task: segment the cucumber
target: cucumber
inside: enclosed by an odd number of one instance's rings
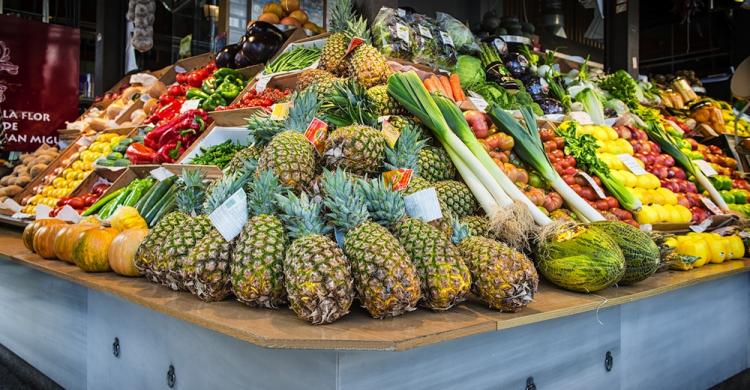
[[[131,163],[130,159],[122,158],[120,159],[114,160],[113,165],[115,167],[126,167],[130,165]]]
[[[157,182],[157,184],[150,186],[150,187],[143,195],[136,204],[135,207],[142,216],[145,214],[144,210],[144,206],[153,193],[156,188],[158,184]]]
[[[98,214],[99,218],[103,220],[108,218],[112,214],[119,204],[121,204],[134,189],[130,185],[124,188],[126,189],[116,197],[109,202]]]
[[[108,202],[121,194],[121,193],[125,191],[126,187],[124,187],[114,191],[106,196],[101,198],[91,206],[87,210],[82,213],[82,216],[88,216],[93,214],[103,207],[104,205],[110,203]]]
[[[144,215],[150,212],[154,207],[156,203],[160,201],[167,191],[176,186],[175,183],[177,179],[177,176],[172,176],[154,185],[153,190],[149,196],[147,200],[144,201],[141,211],[141,215]]]
[[[155,217],[159,212],[162,209],[171,201],[169,199],[176,200],[177,187],[174,186],[160,199],[152,209],[148,211],[145,217],[146,221],[150,223]]]
[[[106,158],[109,160],[116,160],[124,158],[122,157],[124,156],[120,153],[115,151],[108,154]]]
[[[160,209],[148,224],[150,228],[155,225],[167,214],[173,211],[176,207],[176,196],[174,196],[169,198],[167,203]]]

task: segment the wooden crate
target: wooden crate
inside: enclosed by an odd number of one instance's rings
[[[150,172],[160,167],[164,168],[176,175],[181,175],[183,170],[190,171],[202,171],[206,178],[211,180],[222,177],[223,173],[217,166],[199,165],[164,164],[149,164],[147,165],[134,165],[127,168],[112,184],[107,191],[102,194],[102,197],[106,196],[113,192],[130,184],[133,180],[150,176]]]

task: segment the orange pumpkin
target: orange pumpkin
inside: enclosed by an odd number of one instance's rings
[[[33,246],[33,240],[36,230],[46,225],[55,224],[60,224],[65,222],[57,219],[40,219],[32,222],[27,225],[24,229],[22,235],[22,240],[25,247],[31,251],[34,251]]]
[[[121,231],[112,242],[108,251],[108,259],[110,266],[115,273],[125,276],[139,276],[140,274],[136,268],[134,262],[136,252],[139,246],[149,232],[147,228],[134,228]]]
[[[73,260],[78,267],[87,272],[104,272],[111,271],[108,260],[108,250],[111,243],[119,232],[113,228],[100,227],[84,231],[78,240],[75,242],[73,250]]]
[[[54,244],[55,238],[60,230],[66,226],[64,223],[60,224],[54,223],[43,226],[36,230],[33,239],[33,247],[35,252],[41,257],[45,259],[55,259]]]
[[[86,223],[80,223],[78,224],[66,225],[62,228],[60,230],[55,238],[53,249],[56,257],[60,260],[73,264],[73,249],[76,242],[86,230],[92,229],[97,227],[97,225]]]

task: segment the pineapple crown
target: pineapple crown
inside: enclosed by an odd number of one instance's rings
[[[279,216],[286,227],[290,237],[294,239],[309,235],[318,234],[324,235],[330,232],[330,227],[326,225],[320,214],[321,204],[318,202],[311,201],[305,192],[302,192],[299,198],[289,190],[286,197],[280,194],[275,195],[277,203],[282,212]]]
[[[372,218],[376,223],[387,226],[393,225],[401,220],[406,216],[405,205],[403,198],[400,193],[395,191],[380,178],[374,178],[369,180],[359,180],[357,190],[364,198],[366,202],[367,208]]]
[[[249,131],[249,140],[252,145],[265,145],[277,134],[285,130],[284,121],[276,120],[272,119],[268,113],[262,112],[248,118],[247,127]]]
[[[451,239],[453,243],[457,245],[465,239],[472,235],[467,225],[461,223],[458,218],[452,217],[451,220],[452,230],[452,234]]]
[[[353,7],[350,0],[335,0],[331,7],[331,17],[329,25],[329,32],[338,32],[345,31],[348,26],[347,22],[353,19],[354,13]]]
[[[409,123],[401,129],[401,133],[394,148],[387,147],[386,152],[386,160],[385,165],[386,169],[398,169],[402,168],[414,170],[414,176],[419,176],[418,168],[419,154],[426,144],[426,140],[421,137],[417,125]]]
[[[205,199],[205,191],[204,176],[202,172],[198,170],[190,171],[183,169],[182,173],[177,184],[178,192],[176,199],[176,203],[179,210],[191,216],[196,216],[203,211],[203,203]]]
[[[336,127],[342,127],[354,124],[361,124],[373,127],[377,127],[377,115],[375,114],[366,89],[353,79],[345,79],[333,83],[332,93],[325,98],[321,108],[322,108],[326,122],[333,124]]]
[[[295,131],[300,133],[304,132],[320,110],[321,104],[317,97],[317,87],[311,86],[302,91],[295,92],[291,98],[291,105],[285,124],[286,129]]]
[[[324,170],[323,175],[322,184],[326,195],[323,201],[325,206],[331,211],[327,215],[334,225],[347,231],[363,223],[369,219],[369,214],[365,200],[361,193],[355,191],[354,184],[347,175],[345,171],[337,168],[335,171]]]
[[[264,215],[269,215],[275,213],[277,208],[275,195],[281,192],[282,187],[278,179],[271,169],[267,169],[260,172],[258,176],[248,182],[248,191],[247,198],[248,210],[251,216]]]
[[[349,20],[347,20],[347,25],[345,35],[350,39],[354,37],[358,37],[363,39],[367,44],[372,44],[372,37],[370,31],[367,27],[367,22],[361,15],[355,18],[353,12]]]
[[[253,175],[257,161],[252,160],[246,160],[243,164],[243,168],[231,174],[224,176],[213,183],[203,205],[203,211],[207,214],[212,212],[217,208],[228,198],[240,189]]]

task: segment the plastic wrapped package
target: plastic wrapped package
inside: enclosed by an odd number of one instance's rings
[[[442,12],[436,12],[438,26],[444,31],[448,33],[458,52],[464,54],[478,54],[480,49],[471,30],[465,25],[450,15]]]
[[[413,52],[412,46],[415,38],[415,34],[404,14],[403,18],[394,8],[382,7],[373,21],[371,29],[373,38],[373,43],[384,55],[388,57],[404,59],[408,60],[412,58]]]
[[[438,44],[434,32],[437,28],[436,23],[432,19],[420,14],[413,14],[410,22],[410,26],[414,32],[414,41],[412,47],[412,62],[427,65],[431,67],[436,66],[438,54]]]
[[[437,40],[437,58],[436,65],[439,69],[448,70],[453,68],[457,62],[458,53],[454,43],[450,35],[436,24],[432,35],[435,36]]]

